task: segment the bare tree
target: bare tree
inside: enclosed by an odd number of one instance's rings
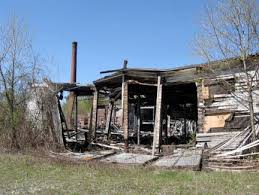
[[[23,121],[26,108],[26,101],[29,96],[28,90],[30,86],[30,83],[35,82],[35,81],[39,75],[39,68],[37,63],[38,57],[34,55],[32,50],[31,41],[24,25],[18,18],[14,17],[5,25],[1,26],[0,31],[0,90],[2,110],[4,112],[2,124],[2,129],[7,130],[11,143],[12,148],[20,149],[20,146],[18,140],[18,136],[19,126]]]
[[[208,63],[202,67],[205,73],[210,77],[214,77],[227,90],[231,91],[233,84],[219,77],[223,71],[233,75],[234,78],[237,77],[242,81],[239,87],[242,88],[242,95],[232,94],[234,98],[248,109],[250,117],[250,123],[252,131],[252,136],[253,142],[256,138],[254,104],[254,98],[259,95],[255,90],[258,86],[259,72],[259,66],[258,61],[254,62],[252,56],[256,54],[259,50],[259,8],[257,0],[225,0],[223,1],[218,1],[212,6],[207,6],[205,10],[205,15],[203,18],[202,31],[197,37],[195,43],[195,48],[199,55],[205,58]],[[218,67],[214,64],[221,64]]]

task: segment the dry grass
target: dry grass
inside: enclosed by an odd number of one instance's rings
[[[206,172],[176,171],[162,170],[140,167],[122,167],[114,165],[110,165],[97,163],[76,163],[67,161],[51,160],[48,158],[17,154],[1,154],[0,159],[0,194],[8,194],[12,193],[17,194],[107,194],[259,194],[259,174],[246,172],[239,173],[221,172]]]

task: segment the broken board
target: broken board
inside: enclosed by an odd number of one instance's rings
[[[65,157],[71,159],[86,160],[88,161],[93,160],[97,160],[102,158],[107,157],[116,153],[114,150],[103,150],[101,151],[93,151],[81,153],[70,152],[64,153],[54,153],[55,155]]]
[[[196,170],[200,170],[201,161],[202,157],[202,150],[192,149],[194,150],[179,150],[177,151],[173,154],[168,156],[164,156],[155,162],[154,162],[153,166],[167,168],[184,168]]]
[[[122,153],[114,155],[108,157],[101,160],[102,162],[111,163],[121,164],[128,165],[144,165],[152,161],[157,159],[159,157],[157,157],[150,155],[139,154],[127,153]]]

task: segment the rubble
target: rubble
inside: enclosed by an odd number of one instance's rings
[[[259,146],[258,140],[251,142],[251,129],[248,125],[248,110],[233,97],[237,95],[243,95],[240,85],[244,85],[242,79],[238,77],[239,73],[233,70],[234,76],[229,74],[228,70],[222,70],[218,77],[230,81],[233,88],[231,92],[222,89],[216,78],[206,78],[199,74],[204,64],[186,66],[167,70],[151,69],[127,68],[128,60],[124,61],[123,68],[114,70],[102,71],[101,74],[109,74],[93,82],[93,85],[80,85],[76,83],[76,51],[74,50],[71,68],[71,83],[52,83],[51,85],[59,89],[57,94],[64,143],[66,148],[72,151],[84,151],[91,156],[92,146],[115,150],[117,153],[101,160],[105,162],[128,164],[145,164],[153,160],[153,166],[172,168],[189,168],[199,170],[204,154],[208,157],[208,162],[212,159],[218,158],[223,159],[236,158],[245,158],[251,153],[250,149]],[[92,105],[91,112],[87,113],[88,119],[83,117],[87,124],[80,126],[78,118],[78,100],[80,96],[91,97]],[[69,92],[68,103],[69,108],[66,118],[60,103],[64,92]],[[259,55],[255,55],[250,57],[252,65],[257,68],[259,60]],[[254,110],[257,118],[259,113],[259,100],[256,95]],[[221,65],[220,62],[214,62],[215,66]],[[100,105],[100,100],[103,100],[104,104]],[[254,92],[259,92],[258,86]],[[197,148],[193,148],[195,142]],[[255,156],[256,152],[250,155]],[[102,108],[102,114],[99,113]],[[183,147],[178,149],[179,145]]]

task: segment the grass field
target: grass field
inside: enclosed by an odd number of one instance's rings
[[[125,167],[96,163],[79,163],[65,162],[26,155],[10,154],[0,154],[0,194],[78,194],[259,194],[259,174],[246,172],[239,173],[221,172],[205,172],[179,171],[161,170],[144,167]]]

